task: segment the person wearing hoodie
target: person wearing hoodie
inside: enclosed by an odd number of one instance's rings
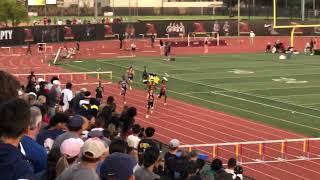
[[[0,125],[0,175],[1,179],[9,180],[26,179],[31,180],[35,179],[35,178],[32,166],[30,165],[20,151],[19,147],[19,143],[24,135],[28,130],[31,115],[29,105],[25,100],[19,99],[15,99],[2,103],[0,106],[0,114],[1,118]]]

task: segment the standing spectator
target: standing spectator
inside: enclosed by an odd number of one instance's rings
[[[146,66],[144,66],[144,70],[142,74],[142,82],[146,84],[148,82],[149,74],[146,69]]]
[[[138,168],[135,172],[134,174],[136,180],[155,180],[160,178],[161,177],[153,172],[153,171],[155,168],[155,164],[157,161],[159,157],[159,152],[157,149],[149,148],[144,152],[143,157],[143,166]]]
[[[75,114],[78,114],[80,111],[80,101],[84,99],[84,93],[88,91],[87,90],[86,88],[83,88],[79,90],[81,91],[77,94],[76,95],[71,101],[72,109]]]
[[[135,54],[137,46],[136,45],[133,41],[131,44],[131,56],[133,57],[137,56]]]
[[[225,23],[223,27],[224,32],[225,36],[229,36],[230,25],[229,25],[228,21],[225,21]]]
[[[172,139],[169,143],[169,151],[166,153],[164,157],[165,161],[165,166],[168,167],[169,161],[170,161],[176,158],[176,155],[178,151],[180,143],[180,141],[176,139]]]
[[[48,141],[49,138],[52,143],[58,136],[66,132],[67,128],[67,124],[69,123],[69,118],[66,114],[62,113],[57,113],[50,119],[49,124],[49,125],[42,130],[41,130],[36,139],[37,143],[41,145],[41,146],[45,146],[45,142]],[[50,147],[49,151],[51,149]]]
[[[79,163],[74,164],[66,169],[58,178],[57,176],[57,180],[78,180],[82,179],[91,180],[99,180],[99,176],[96,172],[96,168],[98,163],[101,159],[101,158],[106,151],[104,144],[98,139],[90,139],[86,140],[82,148],[82,150],[81,155],[82,153],[81,159]]]
[[[102,83],[103,82],[99,81],[98,87],[97,87],[95,91],[96,91],[96,100],[97,98],[100,102],[103,98],[104,88],[102,85]]]
[[[137,136],[140,134],[141,130],[141,126],[139,124],[135,124],[134,126],[133,124],[132,130],[133,134],[129,135],[127,139],[128,145],[130,147],[134,148],[138,148],[138,143],[140,142],[140,138]]]
[[[110,107],[111,110],[114,114],[116,111],[116,103],[114,101],[114,97],[113,96],[109,96],[107,99],[107,106]]]
[[[28,42],[27,47],[26,55],[29,55],[27,54],[32,55],[32,49],[31,44],[32,43]]]
[[[232,175],[226,172],[223,167],[222,161],[219,159],[214,159],[211,164],[211,168],[215,173],[215,180],[232,180]]]
[[[124,49],[123,48],[123,42],[125,37],[124,34],[120,34],[119,37],[120,46],[120,50]]]
[[[242,167],[238,165],[239,166],[235,166],[234,169],[234,174],[233,179],[236,180],[243,180],[244,179],[243,172],[243,168]]]
[[[73,94],[71,90],[72,88],[72,84],[73,83],[69,82],[67,83],[66,84],[66,88],[63,90],[62,90],[61,94],[62,92],[61,97],[63,98],[61,98],[63,102],[62,106],[63,112],[67,111],[69,109],[71,100],[72,100],[73,96]]]
[[[310,44],[310,50],[311,54],[309,55],[314,55],[314,52],[316,41],[313,39],[312,38],[309,44]]]
[[[157,149],[159,149],[158,143],[153,139],[154,133],[155,133],[155,129],[152,127],[147,127],[145,131],[145,133],[146,137],[141,140],[138,145],[138,150],[139,154],[143,154],[146,149],[150,147]]]
[[[53,145],[52,146],[53,156],[56,156],[54,157],[58,158],[61,156],[60,147],[63,141],[70,138],[80,138],[81,136],[82,131],[86,130],[87,129],[89,124],[88,120],[81,116],[77,115],[76,115],[71,118],[70,119],[67,126],[69,131],[62,134],[58,136],[55,140]]]
[[[159,41],[160,47],[160,55],[163,55],[164,51],[164,43],[162,39]]]
[[[250,31],[249,35],[250,39],[250,45],[251,47],[254,46],[254,42],[255,34],[253,31]]]
[[[110,155],[103,161],[103,162],[101,166],[100,173],[100,179],[103,180],[111,180],[109,179],[116,180],[134,180],[133,172],[134,164],[132,159],[133,158],[128,155],[123,153],[114,153]]]
[[[47,100],[48,98],[48,93],[49,91],[46,86],[47,84],[48,83],[44,81],[40,81],[42,82],[39,82],[39,89],[36,94],[37,94],[38,97],[41,96],[41,95],[46,97]]]
[[[17,90],[21,88],[20,84],[16,77],[15,77],[7,72],[3,71],[0,71],[0,85],[1,83],[0,90],[0,103],[2,103],[6,101],[14,99],[19,97],[18,92]],[[5,83],[5,87],[4,85]]]
[[[27,132],[30,121],[30,108],[27,102],[21,99],[16,99],[5,102],[0,105],[0,115],[1,117],[0,126],[0,175],[1,179],[11,180],[12,179],[34,179],[34,173],[32,167],[21,153],[19,149],[19,143],[25,132]]]
[[[53,85],[48,95],[48,100],[49,112],[48,110],[49,117],[51,117],[55,114],[55,110],[56,106],[58,103],[60,99],[60,94],[59,90],[60,86],[60,81],[56,80],[54,80],[53,83]]]
[[[137,109],[134,107],[129,107],[125,113],[120,117],[123,124],[122,131],[122,135],[126,137],[128,135],[129,131],[135,122],[135,119],[134,118],[137,114]]]
[[[71,138],[64,140],[60,147],[61,156],[58,161],[56,167],[56,176],[58,176],[67,168],[78,160],[80,154],[81,148],[82,148],[84,143],[82,139],[78,138]]]
[[[47,167],[47,153],[44,147],[36,143],[35,139],[41,127],[42,116],[41,113],[40,109],[34,106],[30,108],[31,114],[30,122],[29,127],[27,134],[22,137],[20,144],[20,148],[21,152],[31,164],[33,166],[34,172],[35,173],[37,173],[46,169]]]
[[[152,49],[154,47],[155,39],[155,35],[153,33],[150,38],[151,45]]]
[[[231,158],[228,160],[227,167],[225,170],[227,173],[234,175],[234,169],[237,165],[237,162],[235,158]]]
[[[218,21],[215,21],[213,27],[213,32],[219,33],[220,29],[220,25],[219,25]]]
[[[31,71],[27,78],[28,81],[32,81],[35,82],[36,81],[36,77],[34,71]]]

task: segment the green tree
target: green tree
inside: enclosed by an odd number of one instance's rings
[[[29,20],[26,8],[24,4],[15,0],[0,0],[0,22],[2,22],[6,24],[7,27],[10,21],[12,25],[12,26],[16,26],[20,24],[22,22],[28,21]]]

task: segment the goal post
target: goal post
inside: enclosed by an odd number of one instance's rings
[[[313,28],[320,27],[320,24],[314,24],[300,25],[302,24],[296,25],[277,25],[277,0],[273,0],[273,28],[276,29],[292,29],[291,32],[290,43],[291,47],[294,47],[294,41],[295,29],[298,28]]]

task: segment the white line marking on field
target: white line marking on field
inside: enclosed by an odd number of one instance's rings
[[[149,53],[154,53],[158,51],[140,51],[142,52]]]
[[[75,62],[80,63],[84,61],[72,61]]]
[[[257,104],[264,106],[270,107],[273,108],[282,110],[290,112],[292,112],[292,110],[284,108],[282,108],[280,107],[267,104],[254,101],[253,101],[246,99],[242,98],[229,95],[228,95],[221,93],[218,92],[214,92],[214,94],[216,94],[227,97],[235,99],[244,101]],[[296,113],[301,114],[312,117],[316,118],[320,118],[319,116],[316,116],[309,114],[301,112],[297,112],[296,110]]]
[[[285,122],[289,124],[293,124],[299,126],[315,130],[320,131],[320,129],[314,127],[301,124],[287,120],[281,118],[270,116],[271,115],[262,114],[258,112],[252,111],[238,107],[233,106],[226,104],[221,103],[205,99],[190,95],[180,93],[175,91],[169,90],[168,91],[170,92],[185,96],[191,98],[196,99],[213,104],[220,105],[220,106],[229,107],[235,109],[242,110],[240,111],[247,112],[253,114],[279,120],[280,121]],[[128,67],[120,66],[120,65],[108,62],[103,62],[103,63],[120,67],[126,68]],[[90,70],[89,68],[79,67],[74,65],[68,64],[68,66],[71,66],[86,70]],[[319,111],[317,109],[307,108],[310,109]],[[207,85],[205,86],[212,87],[214,86]],[[191,81],[190,81],[182,80],[188,82],[193,82]],[[300,107],[306,108],[308,107],[298,106]],[[196,83],[195,81],[195,84],[202,84],[200,83]],[[231,91],[227,91],[225,92],[229,92]],[[269,98],[265,98],[263,99],[267,99]],[[218,92],[220,91],[215,91]],[[244,94],[246,93],[241,93]],[[254,94],[253,96],[255,97]],[[255,96],[258,97],[260,96]],[[280,101],[275,101],[278,102]],[[213,90],[212,92],[214,92]],[[231,92],[233,92],[232,90]],[[295,105],[297,106],[299,105]]]
[[[282,95],[276,96],[278,95],[272,96],[270,97],[276,97],[274,98],[281,97],[291,97],[298,96],[296,97],[303,96],[311,96],[309,95],[313,96],[316,95],[320,95],[319,93],[315,93],[317,94],[305,94],[291,95]]]
[[[133,58],[135,56],[117,56],[117,58]]]
[[[117,53],[100,53],[98,54],[105,55],[113,55]]]

